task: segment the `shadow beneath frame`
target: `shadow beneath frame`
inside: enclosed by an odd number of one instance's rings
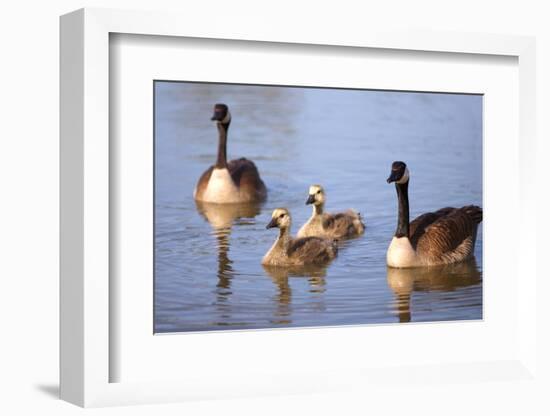
[[[57,384],[37,384],[39,385],[35,385],[36,390],[40,391],[41,392],[45,395],[55,399],[59,399],[60,397],[60,392],[59,385]]]

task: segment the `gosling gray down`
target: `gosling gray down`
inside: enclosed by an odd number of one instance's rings
[[[299,237],[317,236],[335,239],[344,239],[356,237],[364,233],[365,226],[359,213],[350,209],[344,212],[337,213],[333,214],[324,212],[324,207],[326,199],[326,194],[322,186],[318,185],[312,185],[309,189],[309,195],[306,204],[312,204],[313,208],[312,215],[306,223],[302,226],[297,235]]]
[[[283,266],[293,266],[311,264],[327,264],[337,256],[338,248],[335,241],[323,238],[317,237],[292,238],[290,234],[291,223],[292,223],[289,211],[285,208],[278,208],[273,211],[271,220],[266,228],[279,228],[279,235],[273,245],[263,258],[262,265]]]

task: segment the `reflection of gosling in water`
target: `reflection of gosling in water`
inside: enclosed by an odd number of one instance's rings
[[[278,208],[273,211],[271,220],[266,228],[272,228],[276,227],[280,230],[278,238],[262,260],[262,265],[289,266],[309,264],[320,264],[327,263],[336,257],[338,249],[335,241],[317,237],[292,238],[290,234],[291,220],[289,212],[286,208]]]
[[[317,236],[322,237],[339,239],[356,237],[362,234],[365,230],[365,226],[362,221],[360,214],[351,209],[340,213],[332,214],[324,212],[324,207],[326,196],[323,188],[319,185],[312,185],[309,190],[309,196],[305,204],[313,204],[313,213],[309,220],[302,226],[297,235],[299,237]]]

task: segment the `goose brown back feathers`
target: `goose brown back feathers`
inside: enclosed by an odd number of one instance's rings
[[[231,177],[238,188],[241,194],[247,195],[250,200],[260,201],[265,199],[267,193],[265,185],[260,176],[257,168],[253,161],[244,158],[233,160],[228,163],[228,167]]]
[[[477,235],[477,228],[482,219],[482,208],[471,205],[460,208],[444,208],[432,213],[426,213],[416,218],[410,225],[410,241],[418,256],[426,264],[449,263],[465,260],[472,255]]]

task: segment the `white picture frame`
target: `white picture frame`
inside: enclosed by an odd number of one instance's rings
[[[83,9],[61,17],[61,353],[61,398],[81,406],[97,406],[191,400],[199,398],[236,397],[270,394],[333,391],[353,385],[357,387],[388,383],[393,378],[409,374],[412,380],[432,380],[437,377],[475,382],[485,379],[536,380],[536,312],[535,293],[537,273],[534,250],[529,250],[536,238],[536,217],[525,213],[535,212],[536,198],[528,173],[535,160],[535,45],[534,38],[502,35],[451,33],[363,31],[359,33],[338,33],[282,31],[275,24],[241,29],[239,34],[221,20],[216,26],[206,26],[185,15],[100,9]],[[142,382],[112,382],[111,365],[119,359],[110,347],[110,321],[113,308],[109,278],[113,262],[109,251],[111,218],[110,213],[110,173],[113,169],[109,145],[110,130],[109,117],[110,80],[109,69],[110,33],[141,35],[234,40],[239,41],[310,45],[433,52],[443,54],[497,55],[517,58],[519,71],[519,184],[518,213],[522,213],[517,234],[517,269],[510,273],[522,271],[517,293],[517,348],[507,356],[494,361],[422,363],[402,369],[369,365],[355,369],[327,367],[321,370],[327,377],[320,377],[318,372],[305,373],[286,371],[253,380],[224,375],[215,380],[195,372],[179,381],[161,380]],[[483,378],[475,376],[476,371],[484,372]]]

